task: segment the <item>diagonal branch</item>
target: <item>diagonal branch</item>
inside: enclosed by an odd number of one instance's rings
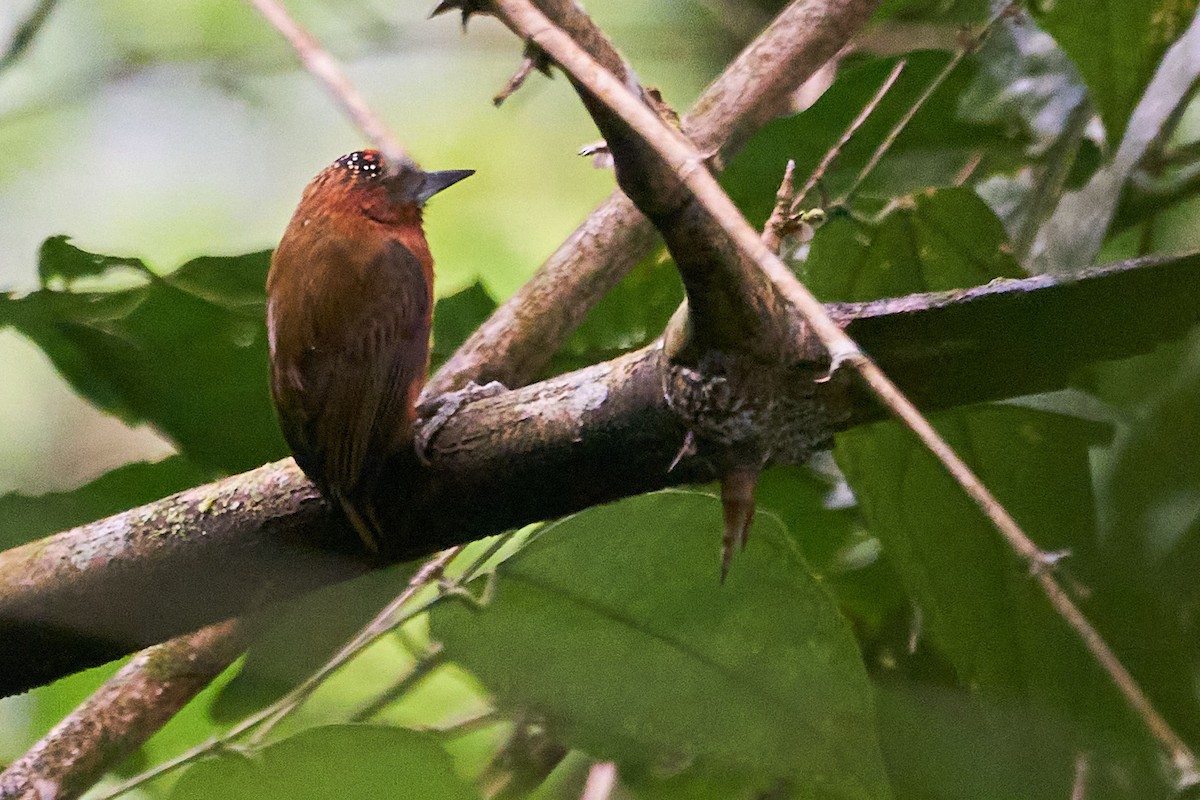
[[[533,379],[573,329],[582,321],[590,307],[651,251],[657,239],[652,225],[619,190],[615,192],[569,237],[530,280],[486,321],[432,379],[425,392],[430,397],[458,388],[471,379],[481,383],[497,380],[511,387],[521,386]],[[795,0],[727,67],[680,120],[681,127],[703,152],[713,154],[713,168],[719,169],[740,151],[755,131],[787,110],[789,95],[841,49],[868,19],[880,0]]]
[[[241,620],[229,620],[148,649],[136,656],[23,756],[7,766],[0,776],[0,798],[53,797],[61,798],[79,797],[109,768],[134,752],[200,690],[209,684],[249,643],[252,625]]]
[[[294,20],[279,0],[249,0],[263,15],[292,45],[307,70],[323,84],[337,103],[352,121],[385,156],[391,163],[416,164],[396,137],[370,107],[345,74],[338,63],[319,44],[312,35]]]
[[[288,459],[0,553],[0,695],[17,692],[265,604],[361,574],[374,566],[356,558],[354,542],[332,522],[314,488]],[[393,475],[382,497],[409,549],[398,557],[415,558],[517,526],[655,489],[717,477],[700,459],[688,459],[668,473],[685,431],[664,401],[660,379],[661,351],[652,346],[602,364],[463,406],[438,436],[430,465],[414,486]],[[973,290],[829,307],[841,324],[868,344],[878,362],[925,402],[940,408],[1058,388],[1082,363],[1143,353],[1163,338],[1175,338],[1200,319],[1200,255],[1153,260],[1137,260],[1089,271],[1073,279],[1043,277],[997,282]],[[879,418],[879,405],[836,379],[815,387],[845,428]],[[1014,320],[1012,338],[998,339],[996,319]],[[1038,370],[1003,367],[1038,362]],[[979,359],[1000,357],[998,370]],[[1101,328],[1107,336],[1086,335]]]
[[[1012,547],[1026,561],[1052,605],[1075,632],[1167,752],[1180,773],[1191,779],[1200,777],[1193,753],[1155,708],[1133,678],[1050,573],[1048,559],[971,470],[892,381],[835,322],[822,305],[764,243],[706,169],[702,154],[679,132],[670,128],[646,105],[542,14],[529,0],[493,0],[507,22],[552,57],[587,92],[580,95],[590,109],[589,97],[600,100],[650,145],[717,222],[744,257],[757,264],[779,292],[802,316],[831,355],[834,372],[841,364],[849,364],[897,418],[910,428],[951,474]]]

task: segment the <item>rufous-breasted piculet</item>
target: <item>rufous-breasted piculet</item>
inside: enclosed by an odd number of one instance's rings
[[[376,150],[363,150],[344,155],[310,181],[273,257],[267,281],[267,318],[272,393],[282,429],[297,463],[329,502],[344,513],[370,551],[380,551],[380,526],[372,502],[384,464],[392,455],[414,449],[415,404],[427,374],[433,303],[433,261],[422,225],[422,206],[431,196],[472,174],[471,170],[424,172],[411,162],[390,163]]]

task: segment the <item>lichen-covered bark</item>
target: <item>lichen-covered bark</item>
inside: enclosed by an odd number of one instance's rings
[[[289,460],[211,484],[0,554],[0,692],[20,691],[286,596],[359,574],[373,566],[354,554],[354,536],[332,524],[319,497]],[[462,407],[433,441],[432,464],[417,482],[401,486],[397,477],[378,499],[395,526],[394,557],[413,558],[515,526],[661,487],[710,479],[719,474],[720,460],[687,457],[672,472],[667,469],[683,442],[684,427],[662,396],[660,351],[652,347],[599,365]],[[1044,276],[937,295],[919,295],[860,305],[838,304],[830,309],[904,390],[930,409],[1060,387],[1082,363],[1137,354],[1183,333],[1200,318],[1200,255],[1126,262],[1066,280]],[[838,429],[875,420],[882,416],[874,400],[841,375],[814,388]],[[814,392],[813,386],[797,386],[798,395]]]
[[[21,758],[9,765],[0,776],[0,798],[7,800],[40,800],[77,797],[89,788],[102,773],[134,752],[190,699],[238,657],[248,642],[249,623],[231,620],[146,650],[120,669],[108,682],[63,720]]]

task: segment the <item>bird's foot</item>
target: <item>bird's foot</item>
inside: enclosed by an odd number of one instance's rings
[[[723,509],[724,531],[722,546],[721,583],[725,581],[735,552],[744,549],[755,513],[756,504],[754,495],[759,473],[759,469],[746,467],[733,469],[721,477],[721,500]]]
[[[425,465],[429,465],[428,452],[429,447],[439,431],[463,405],[482,399],[495,396],[507,391],[507,387],[497,381],[492,381],[482,386],[471,381],[462,389],[442,394],[419,405],[414,445],[419,459]]]

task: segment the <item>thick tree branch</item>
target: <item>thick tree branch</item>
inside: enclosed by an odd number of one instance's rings
[[[758,267],[779,298],[801,314],[807,333],[798,334],[802,359],[814,335],[829,352],[834,373],[842,363],[852,368],[893,415],[915,434],[1027,565],[1059,616],[1067,622],[1166,752],[1185,781],[1200,781],[1195,755],[1152,705],[1148,697],[1049,571],[1051,561],[889,376],[861,350],[754,230],[704,166],[701,155],[687,139],[664,122],[653,108],[594,60],[528,0],[492,0],[509,24],[548,54],[570,76],[598,125],[643,141],[641,146],[628,147],[626,168],[635,167],[634,181],[621,184],[651,219],[663,205],[664,185],[644,196],[636,193],[642,166],[650,161],[645,146],[685,185],[694,207],[721,229],[726,247]],[[737,269],[731,261],[709,266],[689,282],[688,267],[679,264],[693,310],[690,332],[720,332],[729,324],[720,314],[738,314],[748,321],[754,312],[739,305],[771,297],[756,290],[748,269]],[[705,342],[693,336],[693,346],[711,349],[724,343],[717,337]],[[766,342],[771,342],[769,319],[758,324]],[[609,141],[620,175],[622,154]],[[735,273],[742,273],[744,286],[729,285]],[[703,296],[697,290],[706,276],[717,285],[704,287]],[[770,314],[773,310],[764,302],[756,311]],[[776,427],[780,420],[765,418],[765,424]],[[713,295],[729,302],[708,303]],[[670,231],[658,226],[670,244]],[[709,306],[699,309],[695,300],[702,300]],[[775,358],[788,357],[780,347]],[[730,406],[740,413],[743,403]]]
[[[360,574],[373,566],[354,554],[354,537],[333,524],[312,487],[289,459],[188,491],[0,554],[0,693],[17,692],[270,602]],[[513,527],[662,487],[715,478],[720,463],[692,457],[668,472],[685,432],[662,396],[660,350],[652,347],[568,375],[465,405],[436,438],[432,464],[413,485],[395,478],[380,498],[404,545],[394,557],[413,558]],[[1061,387],[1080,364],[1144,352],[1156,342],[1177,336],[1200,319],[1200,254],[1178,258],[1132,261],[1068,280],[1043,276],[952,293],[914,296],[867,304],[830,306],[830,312],[908,392],[937,408]],[[880,418],[879,406],[842,377],[815,387],[841,428]]]
[[[241,653],[250,640],[250,624],[241,620],[230,620],[149,649],[136,656],[20,759],[7,766],[0,778],[0,796],[8,800],[35,800],[76,797],[88,789],[109,767],[129,756],[196,694],[206,686]]]
[[[619,190],[609,197],[560,247],[529,282],[493,314],[431,380],[425,394],[435,396],[474,380],[481,383],[497,380],[511,387],[524,385],[534,378],[564,339],[582,321],[590,307],[650,252],[657,238],[652,225]],[[681,120],[681,127],[701,151],[714,154],[714,170],[728,162],[760,127],[786,111],[789,94],[832,57],[860,30],[879,0],[796,0],[716,79]]]

